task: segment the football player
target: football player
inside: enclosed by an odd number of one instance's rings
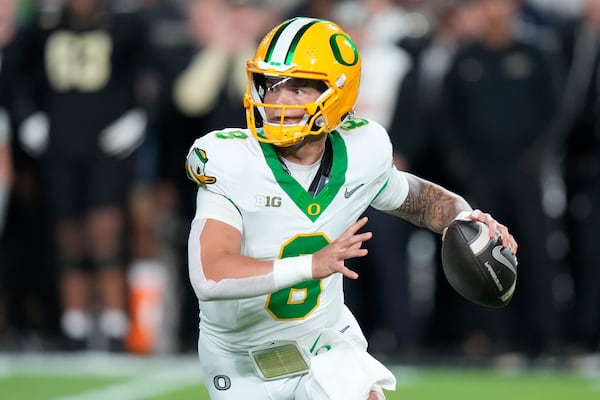
[[[47,208],[55,229],[62,309],[61,328],[65,338],[65,347],[84,350],[96,327],[93,309],[96,288],[98,292],[99,312],[98,329],[114,350],[122,350],[124,337],[129,325],[126,300],[124,235],[126,228],[126,199],[132,182],[131,155],[141,143],[145,132],[146,116],[135,94],[135,85],[145,58],[145,26],[136,13],[118,11],[100,0],[67,0],[57,8],[41,9],[27,28],[24,67],[31,78],[30,114],[20,125],[18,135],[22,147],[40,162],[43,186],[47,191]]]
[[[346,259],[365,256],[367,251],[360,246],[373,235],[364,229],[368,219],[359,217],[369,205],[441,234],[459,214],[488,224],[491,235],[502,234],[503,244],[516,251],[517,244],[506,228],[488,214],[471,208],[463,198],[435,184],[397,170],[392,164],[392,147],[386,130],[378,122],[352,116],[359,89],[361,58],[350,37],[337,24],[325,20],[300,17],[285,21],[264,36],[253,59],[247,63],[248,84],[244,99],[248,129],[225,129],[204,135],[192,145],[185,164],[188,176],[199,185],[196,210],[189,237],[189,276],[200,303],[200,328],[198,348],[206,386],[212,399],[266,398],[279,399],[384,399],[384,390],[395,390],[394,375],[366,351],[367,343],[358,323],[344,303],[343,278],[358,279],[358,275],[343,264]]]

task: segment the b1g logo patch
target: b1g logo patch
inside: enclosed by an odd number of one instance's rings
[[[206,153],[203,149],[197,148],[193,148],[189,153],[186,159],[185,165],[186,173],[187,177],[194,182],[203,187],[206,187],[207,184],[213,184],[217,181],[216,177],[208,176],[205,173],[206,163],[208,162],[208,158]]]
[[[282,198],[280,196],[260,195],[256,195],[255,198],[255,202],[256,206],[261,207],[281,207],[282,202]]]

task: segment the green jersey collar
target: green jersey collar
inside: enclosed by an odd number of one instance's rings
[[[324,187],[314,198],[290,175],[284,170],[275,149],[269,144],[259,142],[266,161],[279,185],[295,203],[302,212],[313,222],[325,211],[341,188],[345,181],[345,177],[348,165],[347,153],[344,141],[339,133],[334,131],[328,135],[331,142],[333,151],[333,158],[329,182]]]

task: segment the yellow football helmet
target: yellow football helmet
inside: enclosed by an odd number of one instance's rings
[[[352,116],[359,90],[361,67],[361,60],[358,50],[348,35],[336,24],[326,20],[302,17],[297,17],[284,22],[269,32],[262,40],[253,59],[247,62],[248,83],[244,99],[248,127],[259,141],[273,144],[277,146],[289,146],[302,140],[306,136],[332,132],[346,119]],[[293,105],[264,104],[264,87],[265,77],[308,79],[324,82],[326,88],[316,101],[312,103]],[[270,123],[266,121],[265,108],[282,108],[283,113],[290,108],[304,108],[305,116],[300,123],[291,125],[282,123]]]

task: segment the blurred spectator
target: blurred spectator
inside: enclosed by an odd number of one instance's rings
[[[421,0],[362,0],[370,15],[367,28],[368,36],[367,41],[376,43],[386,41],[396,43],[407,37],[417,37],[426,34],[429,30],[429,22],[423,12],[425,1]]]
[[[556,109],[556,79],[552,76],[547,57],[539,48],[516,37],[513,30],[514,15],[519,9],[519,0],[474,0],[484,19],[481,40],[467,46],[458,53],[449,71],[446,81],[444,106],[448,113],[448,126],[452,140],[452,164],[447,168],[459,178],[468,199],[476,199],[474,206],[491,210],[513,228],[513,233],[520,243],[519,256],[520,267],[518,288],[511,304],[504,310],[483,310],[471,304],[464,304],[462,323],[466,330],[465,351],[481,355],[491,351],[515,351],[532,356],[555,350],[558,335],[557,312],[552,290],[556,269],[549,259],[545,246],[549,220],[542,210],[540,152],[539,145],[547,132],[548,124]]]
[[[443,82],[456,53],[459,49],[477,38],[482,29],[482,20],[480,11],[469,2],[462,0],[441,0],[430,2],[427,10],[430,19],[431,31],[426,35],[405,37],[399,43],[411,56],[411,67],[399,88],[396,106],[391,123],[390,135],[395,147],[408,171],[440,183],[459,192],[463,189],[446,169],[444,159],[447,148],[441,99]],[[406,261],[410,283],[410,294],[411,308],[420,346],[451,350],[457,345],[460,327],[453,323],[456,312],[456,295],[449,286],[441,270],[439,253],[442,241],[427,231],[407,225],[404,241],[407,247]]]
[[[339,0],[300,0],[293,11],[293,14],[289,17],[300,16],[305,16],[317,18],[326,18],[331,16],[332,9]]]
[[[351,37],[363,56],[363,62],[361,74],[361,96],[356,107],[356,113],[379,122],[385,127],[389,129],[396,101],[396,90],[389,90],[400,87],[405,76],[410,67],[411,61],[407,52],[396,45],[395,40],[378,35],[373,33],[376,14],[371,10],[360,0],[345,0],[337,3],[332,9],[331,18],[342,26]]]
[[[52,218],[60,278],[59,283],[62,312],[60,323],[68,349],[84,349],[92,338],[99,337],[112,349],[121,350],[128,325],[125,271],[126,256],[125,237],[126,197],[131,181],[131,155],[143,140],[146,116],[134,97],[136,75],[146,49],[145,29],[136,14],[112,11],[102,0],[68,0],[56,8],[49,3],[28,27],[25,65],[31,83],[30,112],[19,128],[19,139],[24,149],[39,160],[48,211]],[[99,315],[97,328],[95,324],[96,310]]]
[[[11,45],[16,34],[17,28],[16,12],[17,4],[17,0],[1,0],[0,3],[0,238],[4,229],[7,208],[12,177],[12,164],[10,144],[12,132],[14,127],[14,93],[13,84],[16,73],[16,66],[13,61],[14,57],[12,54],[15,50]]]
[[[177,279],[179,272],[169,244],[173,232],[166,223],[160,204],[162,200],[157,188],[159,161],[159,139],[152,123],[149,123],[145,139],[133,155],[132,165],[134,173],[133,185],[129,194],[129,245],[131,259],[128,268],[129,305],[131,322],[126,341],[126,347],[128,351],[140,354],[162,353],[175,351],[178,347],[177,332],[179,321],[179,294],[182,292]],[[162,66],[186,43],[187,37],[183,21],[183,12],[180,0],[144,0],[136,9],[148,30],[148,59],[139,74],[136,95],[145,109],[150,110],[150,119],[154,112],[161,88],[164,83]]]
[[[402,151],[405,163],[410,170],[423,174],[430,179],[442,180],[448,184],[449,177],[445,176],[441,162],[441,157],[445,147],[444,126],[441,98],[443,82],[457,52],[460,48],[477,39],[483,29],[481,14],[471,3],[463,0],[439,0],[430,4],[431,31],[426,35],[403,38],[399,43],[400,47],[406,50],[411,56],[411,67],[399,89],[398,98],[391,123],[392,139],[396,148]]]
[[[181,194],[179,201],[185,215],[191,215],[195,207],[195,197],[181,172],[180,155],[186,153],[191,141],[199,131],[208,131],[230,125],[239,125],[245,123],[245,115],[240,100],[245,88],[245,61],[252,57],[256,41],[264,34],[263,27],[270,25],[275,8],[270,8],[267,0],[246,1],[240,0],[194,0],[187,4],[186,18],[190,43],[163,63],[164,82],[152,125],[160,136],[160,174],[165,181],[175,183],[177,193]]]
[[[55,331],[56,303],[56,292],[53,284],[54,274],[47,257],[39,255],[47,255],[46,221],[42,206],[43,200],[40,196],[36,167],[17,145],[16,129],[21,93],[16,84],[22,77],[20,66],[22,47],[21,24],[28,18],[26,1],[1,0],[0,8],[0,106],[4,111],[0,130],[5,141],[1,147],[3,161],[0,168],[4,181],[2,190],[6,203],[1,207],[6,207],[5,212],[4,227],[0,235],[0,308],[3,308],[4,316],[0,318],[0,347],[8,349],[35,349],[44,345],[43,340]]]
[[[188,41],[161,62],[162,79],[161,90],[150,124],[159,139],[159,180],[157,194],[164,227],[172,227],[169,243],[174,250],[179,273],[178,282],[187,282],[187,249],[188,225],[195,211],[196,188],[186,179],[181,160],[198,134],[231,126],[245,126],[245,113],[242,100],[246,85],[245,62],[253,57],[259,40],[265,34],[264,27],[273,26],[290,4],[269,0],[192,0],[186,4],[184,23],[187,29]],[[180,337],[182,350],[197,348],[197,320],[189,317],[197,313],[197,299],[190,285],[182,285]]]
[[[16,33],[16,0],[0,0],[0,335],[6,331],[8,325],[7,296],[6,252],[5,247],[4,230],[13,176],[13,168],[11,146],[11,136],[14,129],[13,84],[16,71],[12,64],[13,40]]]
[[[530,7],[538,8],[549,14],[560,16],[560,18],[571,18],[582,13],[583,3],[587,0],[525,0],[525,3],[528,3]]]
[[[598,351],[600,336],[600,270],[596,261],[597,227],[600,223],[600,132],[599,128],[600,58],[600,0],[585,0],[581,16],[561,27],[561,37],[565,63],[568,71],[560,115],[556,122],[558,137],[555,150],[562,161],[568,199],[568,210],[567,217],[571,249],[570,260],[574,282],[575,301],[572,320],[569,321],[572,328],[570,338],[578,351],[591,352]]]

